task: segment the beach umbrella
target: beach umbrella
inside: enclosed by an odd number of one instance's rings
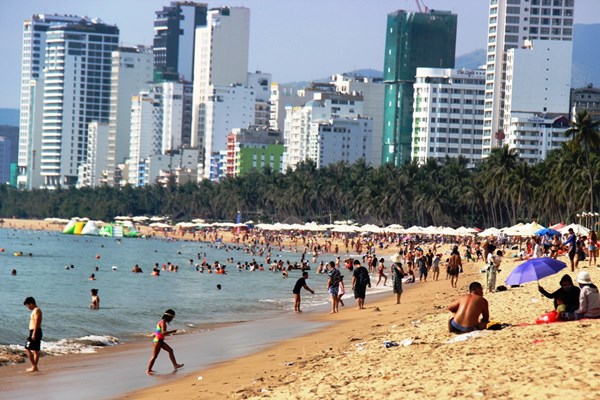
[[[544,228],[535,232],[536,235],[541,236],[549,235],[554,236],[556,235],[561,236],[561,233],[551,228]]]
[[[564,262],[548,257],[544,257],[542,258],[534,258],[530,259],[516,267],[509,275],[505,281],[506,285],[519,285],[528,282],[535,281],[554,274],[567,267]]]

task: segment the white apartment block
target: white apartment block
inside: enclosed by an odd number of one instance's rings
[[[175,178],[176,183],[181,184],[186,182],[180,182],[179,177],[183,176],[180,172],[185,171],[187,175],[192,173],[195,178],[193,182],[197,181],[196,173],[199,154],[197,149],[181,149],[181,150],[165,154],[150,155],[147,159],[145,163],[144,180],[144,184],[152,184],[156,182],[165,183],[171,177]]]
[[[92,121],[106,122],[109,118],[111,59],[111,52],[117,48],[120,33],[116,26],[108,25],[96,20],[74,24],[49,27],[46,36],[46,56],[44,72],[44,92],[41,174],[44,178],[44,186],[51,189],[61,186],[74,186],[77,182],[79,166],[87,160],[88,124]]]
[[[143,91],[137,96],[133,96],[132,100],[131,121],[130,151],[128,163],[128,177],[127,182],[133,186],[143,186],[145,183],[145,161],[148,156],[160,153],[162,142],[162,121],[161,108],[155,98],[155,93],[148,91]]]
[[[549,150],[557,149],[569,139],[562,134],[561,138],[548,139],[552,133],[545,133],[557,124],[553,122],[558,118],[568,116],[570,105],[571,62],[563,62],[572,58],[572,41],[542,41],[534,40],[526,43],[526,47],[507,51],[506,74],[505,115],[503,128],[506,144],[512,149],[516,149],[520,158],[532,164],[544,160]],[[568,129],[568,123],[564,129]]]
[[[210,113],[215,106],[215,92],[222,92],[230,87],[240,87],[247,84],[249,49],[250,9],[242,7],[223,7],[209,10],[207,14],[207,26],[196,28],[196,34],[194,60],[193,105],[191,147],[199,148],[203,157],[220,148],[212,146],[213,136],[219,136],[218,132],[212,130],[212,125],[229,124],[229,121],[215,121],[216,117]],[[208,163],[210,158],[205,158],[201,164]],[[255,119],[253,113],[251,123]],[[240,127],[239,124],[231,127]]]
[[[211,93],[203,104],[205,117],[205,123],[204,160],[210,160],[213,155],[227,148],[227,135],[235,128],[244,128],[254,124],[255,120],[255,97],[254,90],[245,86],[239,85],[232,85],[221,87],[211,87]],[[210,179],[210,168],[204,168],[204,179]]]
[[[100,185],[106,183],[106,179],[103,175],[107,168],[107,159],[109,136],[109,123],[95,121],[88,123],[88,133],[87,156],[87,161],[79,166],[77,187],[95,187]]]
[[[140,92],[139,96],[132,97],[131,127],[130,148],[128,164],[129,175],[128,182],[133,185],[140,186],[148,183],[145,175],[146,161],[149,156],[180,152],[182,145],[182,137],[185,126],[184,122],[186,99],[189,94],[190,84],[183,82],[173,82],[168,81],[151,84],[149,90]]]
[[[508,50],[524,46],[525,40],[556,41],[572,41],[573,33],[574,0],[489,0],[488,36],[486,68],[486,76],[483,151],[483,157],[487,156],[492,148],[497,147],[502,144],[504,119],[506,72],[506,59]],[[569,59],[562,61],[567,64],[572,63]]]
[[[317,168],[321,168],[331,164],[342,162],[352,164],[361,159],[367,161],[371,154],[374,128],[372,119],[363,117],[352,118],[354,119],[343,118],[339,118],[326,121],[315,121],[310,124],[309,135],[308,158],[316,162]]]
[[[469,167],[473,167],[479,163],[482,157],[482,147],[485,80],[485,71],[480,70],[425,68],[417,68],[414,92],[411,158],[422,165],[426,163],[428,159],[435,159],[442,162],[448,157],[453,158],[461,156],[467,159]]]
[[[272,76],[268,73],[264,73],[260,71],[255,71],[257,72],[247,74],[247,86],[254,90],[255,104],[255,119],[253,125],[263,127],[269,127],[270,109],[270,89]]]
[[[555,113],[548,113],[540,114],[512,112],[509,121],[505,124],[508,133],[505,139],[505,143],[512,149],[516,150],[520,159],[530,164],[535,164],[540,162],[546,158],[549,151],[557,149],[570,140],[570,137],[565,136],[565,131],[569,128],[570,124],[568,117],[568,113],[559,114]]]
[[[287,168],[295,169],[298,163],[310,159],[316,161],[314,150],[314,130],[311,132],[311,124],[318,121],[325,122],[340,119],[354,119],[363,114],[363,96],[337,93],[333,91],[322,92],[309,88],[305,92],[312,92],[314,99],[301,106],[294,107],[290,106],[286,107],[286,115],[284,127],[284,144],[285,148],[283,156],[282,171],[286,172]],[[331,91],[331,85],[321,85]],[[313,142],[313,152],[309,150]]]
[[[302,105],[312,99],[312,93],[298,90],[296,86],[290,85],[285,85],[277,83],[272,83],[269,102],[270,104],[270,111],[269,128],[273,130],[277,130],[283,133],[286,114],[286,106],[294,107]],[[301,92],[304,95],[300,95]]]
[[[120,184],[115,179],[115,171],[118,164],[123,163],[129,155],[131,112],[131,99],[152,82],[153,76],[153,56],[151,48],[139,46],[137,47],[120,47],[112,53],[111,87],[110,96],[109,137],[107,159],[107,184],[112,186]]]
[[[335,85],[337,91],[342,93],[351,94],[361,94],[363,97],[363,111],[365,116],[373,119],[373,129],[371,141],[371,153],[365,157],[366,162],[374,166],[381,166],[382,153],[384,102],[385,87],[382,79],[376,79],[365,77],[346,74],[338,74],[332,76],[331,82]]]
[[[60,15],[35,14],[29,19],[24,21],[23,28],[21,81],[20,121],[19,126],[19,145],[18,160],[19,174],[17,178],[17,187],[29,189],[42,187],[43,183],[40,167],[41,154],[42,118],[43,96],[43,74],[46,52],[46,36],[48,29],[53,26],[78,23],[83,17]]]

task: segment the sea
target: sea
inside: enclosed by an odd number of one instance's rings
[[[222,324],[258,320],[280,314],[293,314],[292,288],[302,272],[293,269],[285,279],[280,272],[269,272],[265,258],[244,250],[243,245],[229,245],[192,241],[170,240],[162,238],[115,238],[69,235],[58,232],[0,229],[0,364],[12,354],[21,353],[27,336],[30,311],[22,304],[25,298],[32,295],[43,312],[43,334],[42,351],[48,355],[94,352],[100,348],[150,337],[165,309],[175,309],[176,317],[170,326],[182,333],[214,329]],[[302,308],[306,310],[327,304],[326,274],[315,274],[318,262],[334,260],[335,254],[324,254],[312,264],[307,283],[316,293],[302,292]],[[194,265],[205,260],[211,264],[216,261],[228,266],[226,275],[199,273]],[[271,248],[271,260],[300,262],[301,252],[287,251]],[[177,272],[162,271],[158,278],[150,274],[155,263],[161,266],[170,262],[179,267]],[[238,270],[235,264],[254,261],[264,265],[265,271]],[[99,289],[100,310],[89,309],[91,288]],[[137,263],[144,273],[132,273],[131,269]],[[97,280],[88,280],[93,272]],[[354,304],[349,292],[346,297]],[[388,291],[389,287],[374,290]],[[10,274],[14,268],[17,275]]]

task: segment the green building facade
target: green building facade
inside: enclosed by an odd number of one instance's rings
[[[442,68],[454,68],[457,21],[457,15],[447,11],[432,10],[426,13],[399,10],[388,15],[387,20],[384,66],[385,101],[384,110],[383,144],[382,163],[393,163],[398,166],[411,159],[412,122],[415,75],[417,67]]]
[[[282,163],[284,148],[284,144],[262,144],[248,143],[239,145],[239,176],[254,170],[261,171],[268,167],[275,171],[280,171]]]

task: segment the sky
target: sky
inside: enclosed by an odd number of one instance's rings
[[[223,6],[243,6],[251,9],[249,70],[271,73],[274,82],[308,81],[363,68],[383,70],[386,20],[387,14],[400,9],[417,11],[417,0],[230,0],[226,1],[205,1],[209,8]],[[168,0],[0,0],[0,53],[4,58],[0,64],[0,108],[18,108],[19,100],[23,21],[35,14],[69,14],[100,18],[106,23],[118,25],[120,31],[120,40],[123,45],[152,44],[155,12],[171,2]],[[476,49],[485,49],[487,35],[488,0],[421,0],[431,9],[447,10],[458,14],[458,25],[456,55],[462,55]],[[576,0],[575,23],[587,24],[600,22],[600,0]]]

